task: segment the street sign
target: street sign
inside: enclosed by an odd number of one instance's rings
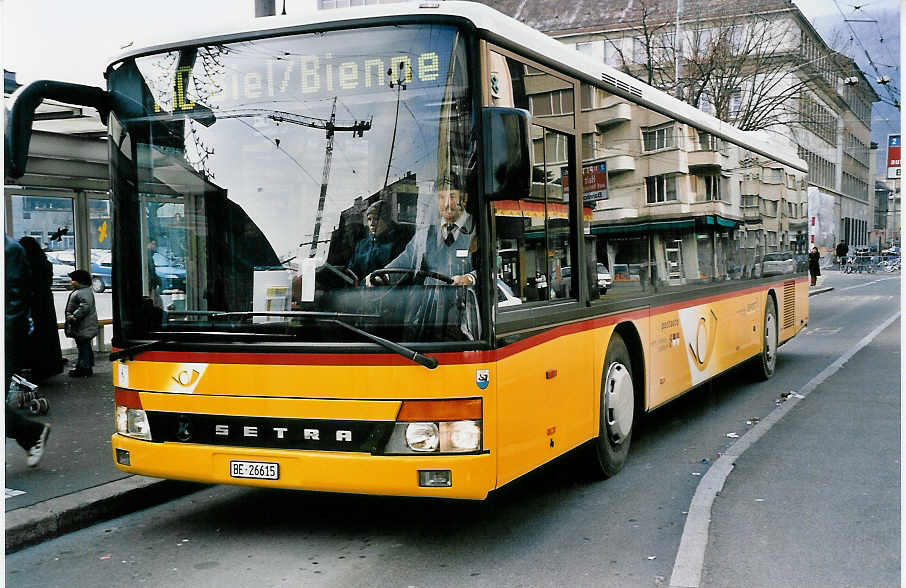
[[[605,200],[609,199],[608,185],[608,175],[606,162],[597,162],[583,165],[583,202],[587,204],[601,200]],[[565,192],[568,187],[568,167],[561,167],[562,184]]]
[[[901,135],[888,135],[887,160],[887,179],[899,179],[901,176]]]

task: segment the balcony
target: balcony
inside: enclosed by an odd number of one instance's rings
[[[588,112],[589,121],[591,119],[599,130],[603,130],[620,123],[631,121],[631,108],[628,103],[622,102],[601,109]]]
[[[722,165],[722,156],[719,151],[703,150],[705,151],[692,151],[687,154],[689,170],[696,169],[705,169],[709,168],[716,169],[720,169]]]
[[[623,154],[614,154],[605,157],[608,173],[610,174],[622,172],[633,171],[636,169],[635,162],[635,158],[629,155]]]

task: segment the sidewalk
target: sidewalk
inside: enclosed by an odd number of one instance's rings
[[[25,461],[26,454],[13,439],[6,439],[5,474],[6,548],[7,552],[152,504],[198,489],[202,486],[160,480],[125,474],[116,469],[113,459],[110,438],[114,430],[114,406],[111,363],[106,359],[106,353],[96,354],[95,375],[89,378],[69,378],[65,372],[41,383],[40,391],[50,402],[49,414],[43,416],[27,417],[51,424],[52,428],[43,460],[36,468],[27,468]]]
[[[846,585],[897,586],[900,581],[900,342],[898,318],[821,385],[819,392],[807,396],[743,455],[735,459],[735,469],[714,502],[710,533],[701,586],[842,586]],[[870,385],[864,380],[867,373],[873,374]]]

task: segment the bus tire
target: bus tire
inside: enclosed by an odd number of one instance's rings
[[[596,477],[606,479],[616,474],[622,469],[628,454],[635,417],[635,388],[630,353],[622,337],[616,331],[611,338],[605,357],[600,396],[600,417],[599,432],[590,449],[592,472]]]
[[[768,296],[766,301],[762,333],[762,351],[754,358],[753,365],[754,376],[759,380],[765,381],[773,377],[776,366],[776,359],[778,344],[778,333],[777,312],[775,306],[773,296]]]

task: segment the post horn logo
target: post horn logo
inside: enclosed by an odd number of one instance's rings
[[[185,369],[180,371],[177,375],[173,376],[173,380],[182,386],[185,387],[191,386],[195,384],[200,376],[200,371],[193,369]]]
[[[703,372],[709,361],[715,346],[717,327],[717,317],[713,310],[710,310],[710,320],[704,316],[700,317],[698,321],[694,340],[689,343],[689,348],[692,355],[696,362],[696,367]]]

